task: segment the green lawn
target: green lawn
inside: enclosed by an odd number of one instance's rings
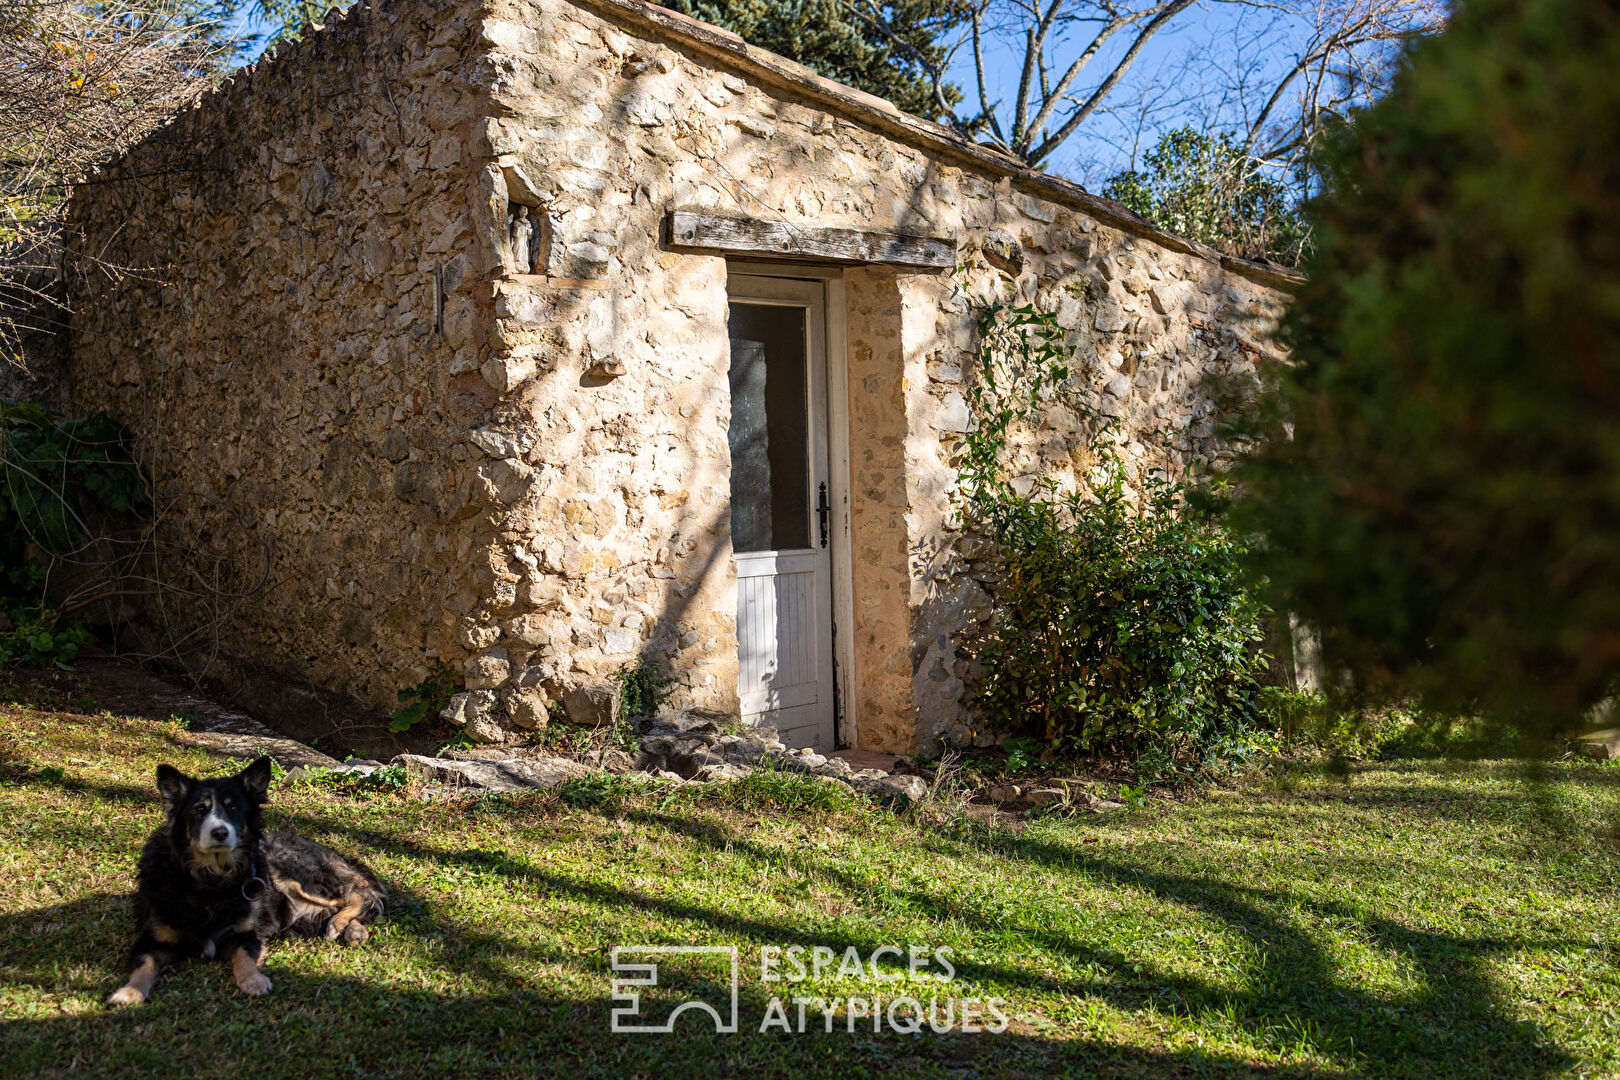
[[[256,1001],[237,993],[223,964],[190,964],[165,977],[146,1006],[112,1014],[100,1002],[120,982],[134,854],[160,814],[150,775],[161,760],[201,773],[220,768],[166,724],[0,706],[0,758],[21,759],[0,781],[0,1047],[4,1075],[299,1076],[874,1076],[1215,1075],[1487,1077],[1620,1075],[1620,948],[1615,845],[1620,768],[1558,767],[1532,784],[1511,764],[1398,763],[1357,769],[1347,782],[1310,774],[1114,814],[996,826],[847,805],[792,811],[721,796],[637,797],[580,810],[551,798],[452,804],[310,786],[272,789],[272,819],[368,860],[390,887],[395,909],[361,948],[306,942],[272,944],[264,965],[275,992]],[[889,945],[950,946],[958,975],[932,993],[1004,1001],[1013,1021],[1005,1033],[899,1034],[840,1017],[831,1035],[813,1007],[807,1033],[758,1032],[770,996],[894,996],[896,984],[826,978],[810,987],[761,983],[760,946],[856,947],[863,956]],[[610,1033],[610,947],[650,943],[741,946],[741,1034],[706,1033],[687,1015],[675,1035]],[[650,1002],[670,991],[713,999],[725,991],[705,969],[675,964]]]

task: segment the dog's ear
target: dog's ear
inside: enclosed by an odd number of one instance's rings
[[[238,779],[242,784],[249,798],[254,802],[261,803],[266,802],[272,775],[272,767],[271,758],[267,756],[259,756],[238,775]]]
[[[156,781],[158,790],[168,805],[180,805],[189,795],[195,781],[170,765],[161,763],[156,770]]]

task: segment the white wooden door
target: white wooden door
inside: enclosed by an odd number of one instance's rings
[[[732,411],[730,424],[732,537],[738,587],[739,696],[744,724],[774,726],[788,746],[833,750],[835,739],[828,466],[825,285],[820,281],[733,275],[729,277]]]

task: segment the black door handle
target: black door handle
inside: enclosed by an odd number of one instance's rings
[[[817,510],[819,528],[820,546],[824,548],[828,546],[831,508],[828,499],[827,484],[823,481],[819,486],[819,492]]]

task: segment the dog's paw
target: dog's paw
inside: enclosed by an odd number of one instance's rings
[[[271,990],[273,985],[270,979],[261,972],[254,972],[253,974],[237,979],[239,988],[242,992],[250,996],[257,997],[267,995]]]
[[[365,925],[357,921],[352,921],[344,929],[341,936],[344,942],[350,945],[361,945],[369,939],[369,931]]]
[[[107,1005],[117,1008],[121,1008],[144,1003],[145,997],[141,991],[132,986],[126,985],[115,991],[107,998]]]

